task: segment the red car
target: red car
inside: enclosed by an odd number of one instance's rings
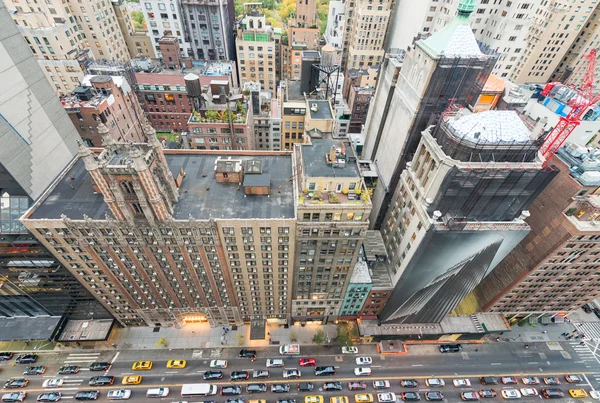
[[[301,367],[305,367],[316,366],[316,360],[313,358],[302,358],[304,359],[300,359],[299,364]]]
[[[367,386],[367,383],[365,382],[349,382],[348,385],[348,389],[352,391],[355,390],[366,390]]]

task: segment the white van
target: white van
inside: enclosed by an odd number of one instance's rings
[[[151,398],[158,398],[167,397],[169,394],[169,388],[153,388],[148,390],[146,394],[146,397]]]
[[[266,367],[268,368],[279,367],[283,367],[284,365],[284,361],[281,359],[267,359],[266,363]]]

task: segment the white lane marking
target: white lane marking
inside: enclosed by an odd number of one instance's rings
[[[117,352],[113,358],[111,358],[113,359],[108,361],[111,362],[113,365],[114,363],[115,362],[116,362],[118,355],[119,357],[120,352]]]
[[[371,366],[371,368],[380,368],[383,366]]]
[[[84,353],[86,354],[81,353],[83,354],[70,354],[67,356],[72,357],[83,357],[96,356],[96,357],[101,355],[101,353]]]
[[[44,391],[49,393],[55,391],[64,391],[77,390],[80,388],[48,388]]]
[[[415,367],[421,367],[424,365],[420,364],[415,364],[411,366]]]
[[[179,371],[165,371],[166,374],[175,374],[179,373]]]
[[[530,362],[528,364],[532,365],[536,365],[539,363],[537,362]]]
[[[134,375],[134,373],[121,373],[121,375]]]
[[[489,365],[502,365],[502,363],[492,363]]]
[[[73,382],[71,383],[83,382],[84,379],[65,379],[64,382],[66,383]]]
[[[64,361],[64,364],[78,363],[91,362],[95,362],[96,360],[96,358],[92,358],[88,359],[82,359],[72,360],[66,359],[68,360]]]

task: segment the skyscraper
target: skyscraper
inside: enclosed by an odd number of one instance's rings
[[[233,35],[235,19],[234,4],[233,0],[204,1],[200,0],[184,0],[180,2],[181,8],[181,12],[184,22],[185,41],[189,43],[193,58],[201,60],[234,60],[235,56],[234,41]]]

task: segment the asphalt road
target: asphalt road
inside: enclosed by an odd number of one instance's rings
[[[373,357],[372,376],[360,378],[354,376],[355,356],[341,355],[339,346],[328,349],[302,347],[302,355],[289,358],[283,357],[285,368],[269,368],[271,376],[268,380],[250,380],[234,383],[244,385],[255,382],[276,383],[291,383],[291,392],[287,394],[265,393],[241,396],[244,400],[255,399],[265,399],[269,403],[285,398],[295,399],[297,403],[304,403],[304,395],[323,394],[326,403],[331,396],[347,396],[353,403],[355,393],[377,393],[370,383],[374,380],[389,380],[392,385],[390,390],[398,395],[403,391],[399,383],[399,379],[418,379],[420,393],[429,390],[425,385],[424,379],[433,376],[446,379],[446,387],[438,389],[444,394],[447,402],[458,402],[460,390],[452,385],[452,378],[468,378],[473,386],[463,390],[481,390],[478,378],[484,375],[512,375],[520,378],[525,375],[548,376],[552,375],[564,378],[564,374],[582,374],[587,382],[576,386],[588,390],[599,389],[600,363],[591,359],[582,360],[569,343],[532,343],[527,350],[521,343],[499,343],[479,345],[465,345],[461,353],[439,353],[435,346],[409,346],[409,354],[399,356],[382,356],[377,354],[373,346],[360,346],[360,355]],[[219,386],[230,385],[229,374],[233,371],[266,369],[266,358],[280,358],[275,349],[259,350],[256,361],[238,358],[239,348],[224,349],[119,351],[60,353],[42,353],[36,365],[47,365],[47,370],[44,375],[26,376],[29,380],[27,401],[33,401],[37,395],[46,390],[41,386],[44,380],[57,377],[58,367],[67,364],[82,366],[80,374],[59,377],[66,379],[64,385],[58,389],[63,395],[63,400],[72,400],[77,391],[94,389],[103,392],[100,401],[107,401],[106,392],[112,389],[124,388],[133,390],[131,402],[161,401],[172,402],[183,400],[180,395],[181,383],[203,383],[202,375],[208,368],[211,359],[228,359],[228,368],[223,371],[226,377],[218,382],[210,382]],[[310,356],[316,357],[318,365],[331,365],[336,367],[336,375],[329,377],[314,377],[314,368],[300,368],[297,359]],[[0,379],[3,384],[8,378],[23,377],[22,372],[27,365],[14,364],[14,359],[0,364]],[[108,387],[88,387],[89,377],[104,374],[116,376],[115,385]],[[147,399],[144,394],[149,387],[170,387],[170,396],[162,399]],[[344,385],[344,392],[322,392],[318,390],[324,381],[341,381]],[[96,361],[110,361],[114,363],[108,372],[90,372],[88,368],[90,363]],[[283,380],[282,369],[299,368],[302,372],[302,378],[298,380]],[[369,386],[365,392],[347,390],[347,381],[366,380]],[[143,376],[143,384],[122,386],[121,377],[134,374]],[[151,360],[154,368],[147,371],[133,371],[131,367],[134,361]],[[166,368],[166,362],[171,359],[187,359],[187,368],[178,370]],[[308,393],[297,392],[298,381],[307,381],[315,384],[315,391]],[[186,399],[190,402],[213,400],[219,403],[224,403],[227,398],[218,395],[211,398]],[[521,402],[540,401],[538,398],[522,398]],[[564,381],[560,388],[568,395],[568,387]],[[502,385],[492,386],[498,392],[502,389]],[[576,401],[569,397],[557,401]],[[578,399],[577,401],[593,401],[590,399]],[[491,400],[503,400],[499,397]],[[525,387],[521,382],[519,388]]]

